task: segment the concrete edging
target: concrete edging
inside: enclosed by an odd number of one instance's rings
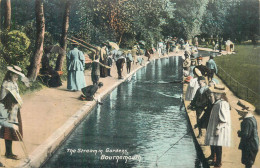
[[[30,154],[29,155],[29,161],[28,159],[24,160],[22,160],[14,167],[21,168],[37,168],[41,166],[45,163],[45,161],[49,159],[62,143],[63,143],[76,127],[89,113],[95,106],[98,103],[94,101],[90,101],[92,102],[88,102],[82,107],[73,115],[59,128],[45,141],[39,146]],[[151,62],[146,62],[144,66],[141,66],[137,68],[128,74],[127,75],[123,80],[119,80],[113,84],[113,85],[101,93],[99,94],[101,99],[103,99],[106,95],[110,93],[119,85],[125,81],[140,69],[141,69],[149,64]]]

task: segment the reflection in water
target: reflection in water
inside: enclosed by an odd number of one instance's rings
[[[95,107],[88,116],[74,131],[66,141],[43,167],[54,167],[78,168],[82,167],[129,168],[127,167],[150,168],[154,167],[163,168],[183,168],[202,167],[191,134],[187,134],[190,130],[185,111],[179,109],[180,103],[179,98],[182,91],[182,85],[168,82],[175,80],[180,80],[182,76],[179,65],[180,58],[170,57],[169,60],[154,60],[155,64],[149,64],[146,69],[136,72],[136,79],[123,83],[108,96],[103,101],[103,105]],[[99,150],[103,152],[94,153],[88,152],[69,154],[68,149]],[[119,157],[130,157],[133,159],[115,159]],[[182,137],[184,138],[172,147],[171,145],[178,141]],[[115,149],[111,153],[108,149]],[[128,151],[123,154],[122,151]]]

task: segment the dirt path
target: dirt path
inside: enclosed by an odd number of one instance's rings
[[[75,92],[71,92],[66,89],[67,83],[64,81],[62,86],[58,88],[45,88],[41,90],[22,96],[24,102],[23,106],[21,110],[23,126],[24,137],[24,141],[27,148],[29,155],[42,144],[72,116],[83,106],[88,102],[84,101],[80,101],[79,98],[81,94],[81,91]],[[24,153],[19,142],[14,142],[13,146],[13,150],[20,158],[20,160],[16,161],[4,158],[5,148],[4,141],[0,139],[1,145],[1,162],[5,164],[7,168],[18,164],[19,162],[25,158]],[[118,83],[116,68],[115,63],[114,63],[111,69],[111,73],[112,77],[100,78],[100,81],[104,83],[104,85],[98,92],[102,94],[102,92],[106,92],[114,84]],[[92,85],[90,70],[85,70],[85,76],[87,85]],[[138,65],[134,64],[132,67],[131,72],[141,67],[138,63]],[[126,69],[124,65],[123,76],[127,76]],[[146,64],[147,62],[147,57],[143,57]],[[152,59],[158,58],[156,54],[155,54]]]
[[[241,162],[241,150],[238,150],[238,147],[240,140],[237,135],[237,132],[240,128],[240,122],[242,121],[239,121],[240,116],[238,115],[236,111],[233,107],[237,107],[236,106],[238,99],[228,88],[227,95],[228,99],[231,106],[232,107],[231,112],[231,122],[232,131],[231,135],[232,139],[231,140],[231,144],[232,144],[230,148],[224,147],[223,146],[222,162],[223,168],[241,168],[245,167]],[[198,139],[197,139],[202,148],[203,152],[207,158],[210,154],[210,149],[208,146],[204,146],[205,130],[203,130],[203,134],[204,136]],[[196,124],[196,116],[195,111],[187,110],[189,117],[193,126]],[[258,152],[255,163],[252,168],[260,168],[260,155]],[[255,115],[254,113],[259,126],[260,120],[260,116],[255,113]],[[208,61],[209,57],[203,57],[203,61],[204,65]],[[222,81],[218,77],[214,77],[218,79],[220,83],[224,85]],[[185,106],[189,105],[190,101],[185,101]],[[186,92],[187,86],[185,83],[184,88],[184,92]],[[198,135],[198,129],[195,129],[195,135]],[[260,135],[260,129],[258,125],[258,135]]]

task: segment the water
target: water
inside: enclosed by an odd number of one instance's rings
[[[203,58],[204,57],[212,55],[216,57],[217,56],[220,54],[219,52],[211,51],[198,50],[198,52],[197,56],[200,56],[200,54]]]
[[[179,110],[180,104],[180,98],[182,91],[182,85],[178,83],[168,83],[175,80],[181,80],[182,76],[182,61],[180,57],[171,57],[153,61],[152,63],[138,71],[131,81],[122,84],[111,92],[103,101],[103,105],[95,107],[87,117],[75,130],[65,142],[47,162],[43,167],[74,168],[86,167],[93,168],[99,167],[110,168],[129,168],[127,167],[150,168],[154,167],[163,168],[185,168],[202,167],[194,144],[192,135],[189,133],[185,135],[191,129],[188,124],[187,119],[187,113],[183,110]],[[169,147],[184,136],[184,138],[171,148]]]

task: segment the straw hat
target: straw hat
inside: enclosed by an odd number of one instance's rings
[[[23,77],[24,77],[26,76],[22,73],[22,69],[18,66],[12,65],[14,66],[7,66],[7,68],[9,71],[13,71],[12,72],[17,74]]]
[[[218,84],[215,85],[209,88],[211,92],[216,93],[226,93],[226,87],[222,85]]]
[[[194,68],[194,71],[197,76],[202,76],[202,75],[201,71],[197,68]]]
[[[244,100],[240,99],[239,98],[237,105],[238,105],[235,109],[239,112],[247,113],[250,112],[254,112],[256,108],[254,107],[256,106],[254,106],[248,102]]]
[[[10,92],[16,100],[18,103],[20,107],[23,103],[22,99],[19,94],[18,94],[16,90],[8,88],[6,88],[8,92]]]

